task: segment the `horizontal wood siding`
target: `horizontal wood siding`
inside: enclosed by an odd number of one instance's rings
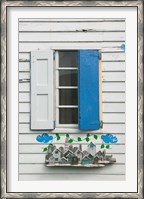
[[[33,50],[44,50],[48,49],[51,45],[53,46],[66,47],[68,46],[67,43],[69,43],[69,48],[70,50],[71,48],[76,49],[77,47],[77,46],[81,45],[81,49],[85,48],[87,45],[87,50],[88,48],[93,49],[101,49],[103,53],[104,52],[110,52],[108,53],[115,52],[123,52],[121,48],[120,49],[122,42],[116,41],[110,42],[112,41],[100,41],[98,42],[94,41],[90,42],[78,41],[76,42],[72,41],[62,42],[62,44],[59,40],[59,42],[53,42],[47,41],[45,42],[30,42],[24,43],[26,42],[19,43],[19,51],[22,53],[29,52]]]
[[[106,132],[115,133],[124,133],[125,131],[125,124],[123,123],[105,123],[104,122],[103,127],[102,131],[101,129],[96,132],[99,133],[97,132],[103,133],[108,133]],[[45,132],[49,132],[47,131],[34,131],[30,130],[30,123],[26,123],[22,122],[24,123],[19,123],[19,133],[22,134],[20,133],[24,134],[22,133],[31,134],[29,133],[33,134],[37,134]],[[68,133],[73,131],[72,130],[71,128],[67,129],[62,129],[62,127],[60,131],[60,129],[56,129],[55,133],[56,132],[60,132],[64,130],[64,132]],[[78,133],[80,133],[78,129],[76,130],[75,131],[76,135]]]
[[[69,22],[57,22],[59,21],[51,22],[47,21],[43,22],[38,22],[21,22],[19,26],[19,31],[22,32],[60,32],[73,32],[78,31],[76,32],[82,31],[86,31],[86,30],[95,32],[94,31],[98,32],[105,31],[105,32],[112,31],[116,32],[116,31],[120,32],[125,31],[125,23],[124,25],[123,21],[114,21],[116,22],[110,21],[102,21],[104,22],[98,21],[90,21],[89,23],[84,21],[79,22],[81,23]]]
[[[25,143],[20,143],[19,148],[19,153],[21,154],[25,154],[26,156],[26,154],[30,155],[34,154],[38,155],[36,154],[46,154],[46,152],[42,152],[43,147],[47,146],[46,145],[46,144],[37,143],[33,144],[29,143],[31,144],[28,143],[24,144]],[[109,154],[124,154],[125,152],[125,147],[123,146],[123,142],[121,145],[120,142],[117,146],[117,144],[113,144],[111,148],[106,152]],[[87,146],[84,142],[83,147],[83,149],[86,149]],[[97,144],[97,150],[101,149],[100,148],[100,144]],[[62,146],[64,144],[60,143],[57,143],[58,146]],[[74,144],[74,146],[78,146],[80,144]]]
[[[121,61],[121,62],[114,61],[116,62],[103,61],[102,64],[102,72],[125,72],[125,63]],[[30,63],[28,62],[19,62],[19,72],[30,72]]]
[[[125,123],[125,114],[123,113],[103,113],[103,119],[104,123]],[[19,123],[30,123],[30,114],[28,113],[19,113]]]
[[[105,98],[107,94],[108,95],[107,99],[106,98],[107,102],[103,102],[103,113],[113,113],[117,112],[120,113],[124,113],[125,111],[125,104],[123,102],[117,103],[108,103],[112,101],[108,101],[109,100],[110,100],[114,101],[113,94],[113,92],[111,97],[111,93],[103,93],[105,94]],[[22,113],[29,113],[30,111],[30,102],[23,103],[23,102],[21,103],[20,101],[19,106],[19,112]],[[121,96],[121,93],[114,93],[114,95],[117,94],[115,95],[120,94]]]
[[[125,33],[123,32],[90,32],[90,31],[85,33],[83,32],[75,32],[75,34],[72,33],[74,32],[69,32],[69,34],[65,32],[62,32],[60,37],[58,37],[58,33],[54,32],[48,32],[50,33],[42,32],[34,32],[36,33],[30,32],[24,32],[26,33],[20,32],[19,35],[19,41],[22,42],[59,42],[76,41],[89,41],[93,42],[94,39],[96,42],[105,41],[119,41],[124,42],[125,40]]]
[[[44,174],[52,173],[57,174],[62,174],[60,175],[64,174],[62,173],[71,175],[75,174],[79,175],[80,174],[94,174],[92,175],[99,174],[124,174],[125,170],[125,166],[123,165],[113,165],[105,167],[106,168],[96,169],[92,168],[88,170],[89,169],[75,168],[66,168],[64,169],[60,167],[61,168],[46,168],[44,164],[40,164],[36,163],[38,164],[20,164],[19,167],[19,171],[21,175],[21,173],[30,174],[37,174],[35,173]],[[121,166],[121,170],[120,168]]]
[[[83,180],[89,181],[87,180],[96,181],[103,181],[103,180],[107,181],[111,180],[116,181],[124,181],[125,179],[125,175],[121,174],[120,175],[116,174],[95,174],[97,175],[89,174],[72,174],[73,175],[63,173],[61,174],[48,173],[41,174],[37,173],[36,175],[31,173],[32,174],[24,174],[24,173],[19,175],[19,180],[24,181],[45,181],[50,181],[61,180],[63,175],[63,179],[67,180],[66,181],[80,180],[84,181]]]
[[[125,42],[125,19],[19,19],[19,180],[98,180],[125,180],[125,52],[121,49],[121,45]],[[83,50],[84,48],[91,49],[101,49],[102,55],[102,97],[103,119],[104,124],[102,129],[97,131],[98,138],[97,143],[97,150],[99,150],[101,142],[100,137],[103,133],[112,133],[118,137],[118,143],[110,145],[112,146],[107,151],[108,154],[112,154],[117,160],[116,164],[107,166],[101,169],[73,168],[46,168],[44,164],[46,154],[41,151],[47,144],[38,143],[36,140],[36,136],[41,133],[49,131],[34,131],[30,130],[30,74],[31,70],[30,61],[30,52],[37,50],[47,50],[52,46],[60,49],[67,47],[70,49],[77,49],[79,45]],[[80,136],[85,138],[85,134],[77,129],[71,136],[76,137]],[[66,133],[74,132],[72,128],[66,129],[61,128],[54,131],[58,133],[62,131]],[[55,141],[58,146],[63,146],[65,139],[63,135],[61,139],[58,143]],[[83,149],[86,149],[88,143],[84,142],[82,144]],[[75,147],[79,145],[74,142]]]

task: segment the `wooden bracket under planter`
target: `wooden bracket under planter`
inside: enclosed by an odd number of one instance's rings
[[[54,145],[49,145],[48,150],[48,152],[45,157],[45,166],[48,167],[85,167],[89,168],[96,167],[104,167],[105,165],[112,164],[116,162],[116,159],[111,156],[113,155],[108,155],[107,156],[105,148],[102,152],[100,149],[97,153],[96,151],[96,145],[91,142],[87,146],[87,150],[82,150],[82,146],[80,143],[79,147],[74,147],[71,143],[70,145],[66,143],[64,148],[62,146],[58,148]]]

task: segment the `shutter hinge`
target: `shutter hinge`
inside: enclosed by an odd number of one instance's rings
[[[99,59],[102,59],[102,54],[100,50],[99,53]]]
[[[54,50],[53,55],[53,60],[55,60],[55,54],[56,54]]]
[[[103,128],[103,121],[101,119],[100,124],[100,128]]]
[[[53,121],[54,128],[55,130],[56,125],[55,121]]]

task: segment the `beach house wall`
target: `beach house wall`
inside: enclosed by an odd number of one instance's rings
[[[19,19],[19,180],[90,180],[121,180],[125,179],[125,52],[121,45],[125,44],[125,19],[43,19],[23,19]],[[45,153],[42,152],[42,147],[46,147],[46,144],[36,142],[36,136],[42,133],[52,133],[48,130],[31,130],[31,79],[31,54],[33,51],[46,52],[50,49],[54,49],[57,53],[57,50],[66,49],[72,50],[79,49],[96,49],[101,51],[102,63],[102,111],[103,129],[95,131],[99,137],[100,135],[107,133],[111,133],[117,136],[118,140],[118,143],[112,145],[107,151],[108,154],[112,154],[116,158],[117,162],[110,166],[99,169],[94,168],[90,169],[84,168],[45,168]],[[69,133],[72,138],[79,137],[84,138],[86,133],[70,127],[58,128],[54,132],[61,133]],[[63,137],[56,144],[60,146],[64,145],[65,140]],[[101,143],[99,138],[96,142],[96,149],[99,150]],[[83,149],[87,147],[87,142],[83,140],[82,145]]]

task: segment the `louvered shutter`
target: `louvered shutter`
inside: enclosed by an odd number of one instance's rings
[[[97,50],[79,50],[78,53],[78,103],[78,125],[80,130],[96,130],[100,128],[99,108],[99,89],[98,68],[99,54]]]
[[[48,129],[52,129],[54,128],[53,115],[53,52],[50,50],[46,51],[40,51],[31,52],[31,129],[35,130]]]

